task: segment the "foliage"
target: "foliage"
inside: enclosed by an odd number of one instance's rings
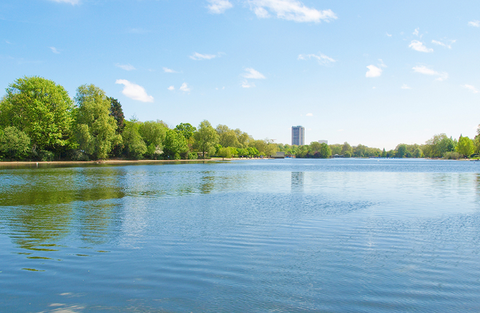
[[[127,121],[123,134],[123,141],[125,148],[125,152],[128,157],[134,159],[142,159],[144,155],[147,151],[147,146],[141,136],[139,131],[141,124],[140,122],[132,121]]]
[[[102,159],[106,158],[114,145],[122,142],[122,137],[116,133],[117,127],[117,123],[113,116],[110,115],[111,102],[105,95],[104,91],[93,85],[82,85],[77,89],[77,93],[75,100],[78,106],[76,136],[81,150],[95,159]]]
[[[150,158],[156,158],[163,153],[163,142],[164,142],[167,129],[163,123],[152,121],[147,121],[143,123],[140,123],[139,128],[139,132],[144,141],[147,146],[146,156]]]
[[[470,138],[466,137],[460,136],[458,143],[455,149],[458,153],[466,157],[467,157],[473,154],[475,149],[474,148],[474,144],[472,140]]]
[[[203,120],[200,124],[197,130],[194,134],[195,143],[195,147],[201,152],[202,158],[205,158],[206,153],[212,154],[211,153],[215,145],[218,143],[219,137],[216,131],[207,120]]]
[[[28,152],[30,149],[30,138],[24,132],[19,130],[15,127],[9,126],[3,131],[0,130],[0,155],[3,155],[5,158],[13,160],[20,160],[27,156]]]
[[[217,156],[219,156],[223,158],[231,158],[232,156],[232,152],[230,148],[228,147],[224,148],[220,148],[218,152],[217,151]]]
[[[125,127],[125,119],[122,107],[119,101],[116,99],[112,97],[108,97],[108,101],[109,100],[111,105],[110,108],[110,116],[111,116],[115,119],[117,126],[117,132],[118,134],[122,134]]]
[[[426,143],[423,148],[424,155],[431,158],[439,158],[443,157],[446,152],[451,152],[455,150],[456,142],[450,137],[449,139],[444,133],[435,135],[430,139]]]
[[[58,154],[65,149],[74,147],[75,143],[72,139],[72,130],[74,119],[74,105],[67,92],[62,86],[56,84],[52,81],[36,76],[19,78],[6,89],[7,94],[0,104],[0,120],[1,126],[6,127],[12,126],[23,132],[29,137],[33,151],[37,150],[48,150]]]
[[[407,150],[407,146],[405,144],[401,144],[397,146],[396,151],[397,149],[396,157],[400,158],[404,158],[406,156]]]
[[[175,130],[182,134],[184,138],[188,140],[189,139],[193,136],[196,130],[196,128],[189,123],[181,123],[175,127]]]
[[[187,159],[189,151],[188,150],[187,142],[185,138],[182,134],[174,130],[168,129],[166,131],[163,154],[165,159]]]

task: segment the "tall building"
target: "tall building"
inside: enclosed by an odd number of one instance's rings
[[[301,126],[292,126],[292,145],[304,145],[305,143],[305,128]]]

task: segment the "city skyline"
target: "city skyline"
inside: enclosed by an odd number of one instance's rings
[[[278,143],[290,143],[290,125],[303,125],[307,134],[306,143],[327,137],[331,144],[347,142],[353,146],[360,144],[389,150],[401,143],[422,144],[436,134],[443,133],[458,139],[460,135],[474,137],[480,120],[480,79],[477,74],[480,69],[478,54],[480,50],[480,17],[478,1],[468,0],[458,3],[433,1],[390,3],[375,1],[364,3],[340,3],[336,1],[292,0],[187,0],[180,2],[146,0],[142,1],[124,0],[5,0],[0,3],[0,65],[2,69],[0,98],[5,95],[5,88],[19,78],[26,76],[41,76],[64,86],[73,99],[80,84],[94,84],[122,103],[126,118],[135,117],[143,121],[161,119],[172,127],[180,123],[190,123],[195,126],[205,119],[215,126],[221,124],[240,129],[258,139],[274,139]]]

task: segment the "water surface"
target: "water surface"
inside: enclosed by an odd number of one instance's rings
[[[419,312],[480,312],[480,205],[480,162],[366,159],[286,160],[255,160],[214,163],[0,169],[0,309],[6,312],[386,312],[398,311]]]

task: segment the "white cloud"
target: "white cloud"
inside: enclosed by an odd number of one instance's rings
[[[480,27],[480,21],[478,20],[474,20],[476,21],[471,21],[467,24],[470,26],[476,27]]]
[[[191,90],[187,85],[187,83],[183,83],[179,89],[180,90],[185,92],[189,92]]]
[[[209,3],[211,3],[207,6],[211,14],[221,14],[225,12],[228,9],[232,8],[234,6],[227,0],[208,0]]]
[[[80,4],[80,0],[50,0],[58,3],[66,3],[74,5]]]
[[[56,54],[60,54],[60,52],[54,47],[50,47],[51,51]]]
[[[368,67],[367,65],[368,70],[366,74],[367,79],[368,78],[372,78],[381,76],[382,72],[382,69],[373,65],[369,65]]]
[[[117,63],[116,65],[115,63],[115,66],[127,71],[135,70],[136,68],[133,66],[129,64],[121,64]]]
[[[479,92],[475,87],[471,85],[466,84],[462,86],[467,89],[468,89],[474,93],[478,93]]]
[[[168,90],[172,91],[176,89],[175,88],[174,86],[170,86],[169,88],[168,86]]]
[[[412,89],[412,88],[405,84],[404,83],[401,87],[401,89],[404,89],[409,90],[407,89]]]
[[[386,35],[389,37],[392,37],[392,34],[389,34],[387,31]]]
[[[379,66],[381,67],[385,67],[386,68],[387,67],[384,63],[382,59],[379,59],[380,63]]]
[[[441,81],[446,80],[448,77],[448,73],[444,72],[440,73],[431,69],[430,69],[425,66],[416,66],[412,68],[414,71],[415,72],[420,73],[425,75],[438,76],[436,80]]]
[[[425,53],[433,52],[433,50],[432,48],[428,48],[421,42],[417,40],[413,40],[410,44],[409,47],[413,49],[414,50],[421,52],[427,52]]]
[[[264,75],[257,71],[252,68],[247,68],[245,69],[246,73],[243,74],[243,77],[251,79],[264,79],[266,78]]]
[[[306,116],[310,117],[314,115],[312,113],[308,113],[307,112]]]
[[[218,56],[214,55],[208,54],[202,54],[195,52],[192,56],[188,56],[192,59],[195,60],[205,60],[205,59],[209,60],[214,58]]]
[[[432,40],[432,43],[438,45],[445,47],[449,49],[451,49],[452,48],[450,44],[446,44],[446,43],[435,40]],[[453,43],[457,41],[455,40],[450,41]]]
[[[313,58],[317,60],[320,65],[329,65],[336,62],[337,61],[321,53],[319,54],[321,55],[310,54],[304,55],[306,54],[301,54],[298,56],[298,60],[305,60]]]
[[[177,73],[177,71],[164,67],[163,68],[164,72],[167,73]]]
[[[322,21],[330,22],[329,21],[338,18],[330,9],[326,10],[318,10],[306,7],[303,3],[297,0],[247,0],[250,5],[251,10],[260,18],[266,18],[270,17],[269,11],[274,14],[279,18],[299,22],[313,22],[318,23]]]
[[[419,28],[416,28],[413,33],[413,35],[418,36],[419,34]]]
[[[117,79],[115,83],[124,85],[124,89],[122,91],[123,94],[131,99],[143,102],[153,102],[154,98],[153,97],[148,95],[143,87],[139,85],[132,83],[127,80],[123,79]]]
[[[255,87],[255,84],[253,83],[251,83],[246,80],[245,79],[242,83],[242,87],[245,88],[250,88]]]

